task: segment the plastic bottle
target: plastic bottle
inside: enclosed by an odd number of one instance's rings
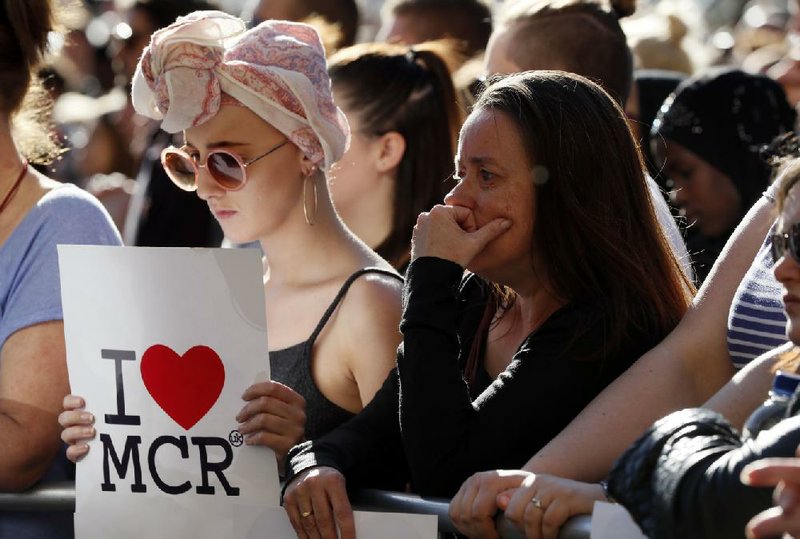
[[[778,371],[775,376],[767,398],[761,406],[752,413],[744,424],[743,433],[744,439],[754,439],[763,430],[769,429],[783,419],[789,402],[800,383],[800,376],[796,374]]]

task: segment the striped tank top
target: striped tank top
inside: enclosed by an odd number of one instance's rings
[[[754,358],[787,342],[786,333],[787,322],[782,301],[782,286],[775,278],[772,271],[774,265],[770,251],[772,229],[758,252],[752,264],[738,288],[733,300],[729,314],[727,341],[731,359],[737,370],[743,367]]]

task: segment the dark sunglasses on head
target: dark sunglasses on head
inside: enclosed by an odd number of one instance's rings
[[[771,252],[773,260],[776,264],[788,251],[796,263],[800,263],[800,223],[795,223],[790,227],[788,232],[774,234],[770,236],[771,240]]]
[[[171,180],[180,188],[187,191],[193,191],[197,189],[197,179],[200,168],[206,168],[210,175],[219,186],[228,191],[234,191],[243,188],[247,180],[246,168],[250,165],[286,145],[290,141],[284,140],[264,153],[246,162],[242,161],[241,157],[227,150],[214,150],[208,153],[204,161],[201,165],[196,158],[188,154],[185,150],[174,147],[165,148],[161,154],[161,161],[165,171]]]

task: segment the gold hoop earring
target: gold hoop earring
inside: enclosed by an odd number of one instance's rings
[[[313,226],[315,223],[315,219],[317,211],[318,202],[317,197],[317,188],[315,178],[315,169],[312,169],[310,174],[306,175],[303,184],[303,208],[305,220],[308,225]],[[307,185],[310,179],[313,190],[313,211],[309,212],[308,206]]]

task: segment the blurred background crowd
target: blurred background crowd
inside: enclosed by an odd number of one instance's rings
[[[309,22],[319,29],[330,58],[362,55],[365,42],[390,42],[412,45],[439,39],[437,54],[444,61],[455,88],[461,118],[468,111],[487,73],[484,55],[493,27],[500,25],[509,0],[290,0],[83,0],[67,21],[68,34],[54,38],[43,74],[55,101],[53,119],[65,151],[46,171],[56,179],[77,184],[96,195],[108,209],[128,245],[157,246],[219,246],[223,241],[222,232],[202,201],[193,194],[174,189],[159,166],[160,149],[173,142],[154,122],[132,112],[129,86],[138,59],[152,32],[197,9],[222,9],[254,25],[269,18]],[[685,236],[698,285],[702,281],[733,228],[766,185],[744,185],[731,175],[714,181],[703,178],[702,162],[715,162],[689,145],[691,157],[661,155],[649,137],[668,138],[654,122],[664,101],[683,79],[702,75],[715,66],[727,66],[768,76],[782,86],[791,107],[800,100],[800,9],[796,0],[639,0],[633,14],[620,20],[634,55],[635,83],[626,107],[633,129],[638,133],[651,175],[661,185]],[[361,207],[355,206],[343,172],[338,186],[333,172],[329,178],[336,208],[349,227],[386,258],[402,268],[406,257],[379,248],[386,237],[367,238],[366,208],[377,206],[361,192]],[[349,88],[348,102],[358,103],[360,88]],[[434,204],[448,189],[432,194]],[[700,170],[690,162],[699,153]],[[361,50],[342,51],[360,42]],[[349,103],[339,103],[346,113]],[[384,92],[396,91],[388,84]],[[736,151],[733,146],[719,151]]]

